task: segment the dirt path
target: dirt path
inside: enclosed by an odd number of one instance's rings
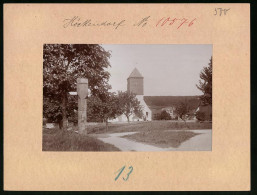
[[[112,133],[110,134],[101,134],[95,135],[98,139],[106,143],[111,144],[118,148],[122,151],[211,151],[212,139],[212,130],[188,130],[197,133],[201,133],[184,142],[177,148],[169,147],[171,148],[162,148],[130,140],[126,139],[127,138],[122,138],[122,136],[129,135],[137,133],[137,132]],[[167,130],[170,131],[177,131],[175,130]]]
[[[129,135],[136,133],[138,132],[124,132],[126,133],[121,133],[103,134],[97,137],[98,139],[106,143],[112,144],[118,148],[122,151],[165,151],[165,149],[149,145],[133,141],[129,140],[125,138],[121,138],[122,136]]]
[[[187,130],[195,133],[199,133],[199,135],[197,135],[184,142],[177,148],[168,148],[168,150],[173,151],[211,151],[212,149],[212,130]],[[173,130],[168,130],[171,131],[175,131]]]

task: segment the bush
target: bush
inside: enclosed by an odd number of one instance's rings
[[[171,120],[171,117],[169,113],[168,113],[164,110],[162,111],[160,117],[161,115],[161,120]]]
[[[157,120],[171,120],[171,117],[169,113],[167,113],[164,109],[162,112],[155,115],[154,119]]]
[[[196,114],[196,117],[198,121],[204,121],[205,119],[205,113],[203,112],[198,111]]]

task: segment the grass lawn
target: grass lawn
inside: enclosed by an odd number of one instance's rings
[[[147,144],[154,145],[158,147],[166,148],[171,147],[176,147],[180,146],[181,143],[199,134],[200,133],[196,133],[182,130],[183,131],[177,131],[173,132],[169,131],[160,131],[162,132],[154,131],[150,131],[140,132],[135,134],[123,136],[125,138],[130,139],[134,141],[141,142]]]
[[[108,131],[106,131],[105,124],[101,123],[92,125],[92,124],[87,125],[87,129],[88,135],[84,135],[78,134],[74,132],[77,128],[76,126],[69,131],[62,131],[57,128],[51,129],[47,129],[43,128],[43,142],[42,147],[43,151],[119,151],[119,149],[114,146],[110,144],[105,143],[89,134],[113,133],[128,132],[133,132],[137,131],[138,133],[131,135],[123,136],[126,138],[136,141],[144,143],[161,147],[177,147],[183,142],[198,134],[192,132],[184,131],[190,129],[212,129],[212,123],[204,122],[206,123],[190,122],[186,124],[182,121],[149,121],[147,122],[141,122],[119,123],[110,123]],[[164,130],[181,130],[181,132],[170,132]]]
[[[196,130],[205,129],[212,129],[212,123],[206,122],[202,123],[196,122],[187,122],[186,124],[182,121],[148,121],[146,122],[140,122],[120,123],[110,123],[109,126],[108,131],[106,131],[105,126],[106,125],[100,123],[96,125],[89,125],[87,128],[89,134],[92,133],[97,133],[95,134],[104,133],[116,133],[123,132],[144,131],[152,131],[169,130],[185,130],[192,129]]]
[[[105,143],[95,138],[89,136],[83,135],[78,134],[73,131],[67,131],[65,132],[58,129],[43,129],[43,139],[42,150],[45,151],[119,151],[119,149],[112,145],[108,144]]]

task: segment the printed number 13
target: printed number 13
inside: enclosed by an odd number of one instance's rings
[[[126,181],[128,180],[129,176],[132,172],[133,171],[133,167],[131,166],[127,169],[131,169],[130,170],[127,174],[125,178],[123,176],[123,180]],[[119,172],[117,173],[119,174],[115,177],[115,181],[119,178],[121,174],[124,170],[126,166],[124,166],[115,173]]]

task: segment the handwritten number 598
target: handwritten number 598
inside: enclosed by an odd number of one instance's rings
[[[130,178],[129,177],[133,170],[133,167],[131,166],[128,168],[129,170],[126,175],[126,177],[123,177],[123,180],[126,181]],[[118,173],[116,177],[115,176],[115,181],[118,179],[124,170],[126,166],[123,166],[123,167],[119,169],[116,173]]]

